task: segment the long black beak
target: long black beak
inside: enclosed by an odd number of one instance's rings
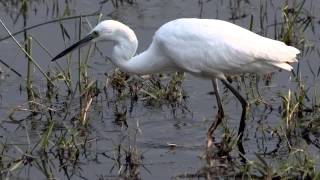
[[[97,33],[91,33],[89,34],[79,41],[69,47],[53,58],[51,61],[54,61],[64,56],[70,52],[78,47],[82,47],[83,46],[92,40],[97,37]]]

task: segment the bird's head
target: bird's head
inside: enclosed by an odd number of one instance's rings
[[[112,20],[106,20],[101,22],[95,27],[82,39],[69,47],[53,58],[52,61],[54,61],[62,57],[78,47],[80,47],[93,42],[93,43],[101,41],[112,41],[116,43],[123,40],[123,39],[131,41],[136,41],[136,37],[134,33],[129,27],[125,25],[120,22]]]

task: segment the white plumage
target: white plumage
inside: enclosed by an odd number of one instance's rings
[[[172,21],[165,24],[158,29],[149,48],[144,52],[134,57],[133,56],[136,52],[138,44],[137,38],[132,30],[127,26],[119,22],[112,20],[107,20],[98,24],[91,32],[98,33],[98,37],[93,38],[93,42],[102,41],[113,41],[115,45],[111,60],[124,71],[137,74],[147,74],[168,71],[185,71],[195,75],[210,78],[218,78],[225,79],[225,75],[231,75],[245,73],[266,73],[277,69],[292,70],[292,66],[287,63],[297,62],[296,56],[301,51],[291,46],[287,46],[282,42],[263,37],[241,27],[222,20],[186,18]]]
[[[208,138],[213,132],[220,122],[224,115],[217,88],[216,79],[220,79],[232,92],[238,98],[241,103],[243,108],[239,130],[239,142],[241,142],[245,123],[246,110],[248,105],[246,101],[226,80],[226,76],[245,73],[267,73],[279,69],[283,69],[289,71],[293,69],[288,63],[297,62],[297,55],[301,51],[291,46],[287,46],[282,42],[263,37],[241,27],[222,20],[186,18],[168,22],[159,28],[154,35],[152,43],[147,50],[138,55],[134,56],[138,46],[138,42],[134,32],[127,26],[119,22],[112,20],[107,20],[100,23],[83,39],[65,50],[54,58],[53,61],[63,56],[85,42],[111,41],[115,44],[112,52],[111,61],[123,71],[136,74],[145,74],[156,73],[166,71],[181,71],[190,73],[196,76],[212,79],[218,104],[219,109],[217,121],[213,123],[208,132]],[[212,144],[210,138],[207,146]]]
[[[266,73],[281,68],[289,71],[293,68],[287,62],[296,62],[296,55],[300,52],[296,48],[286,45],[282,42],[266,38],[258,35],[252,32],[231,23],[219,20],[203,19],[180,19],[170,22],[162,26],[155,34],[153,43],[157,44],[159,53],[170,59],[170,62],[173,63],[184,70],[196,75],[204,76],[208,78],[216,77],[225,78],[225,75],[231,75],[249,72],[252,73]]]

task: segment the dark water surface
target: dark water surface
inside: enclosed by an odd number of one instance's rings
[[[87,147],[81,146],[79,159],[68,167],[67,175],[54,152],[49,157],[46,166],[56,179],[67,179],[69,174],[71,179],[118,179],[125,166],[120,166],[116,159],[120,143],[124,149],[134,148],[143,158],[136,170],[142,179],[169,179],[187,173],[195,173],[207,164],[203,158],[206,132],[217,110],[214,96],[208,93],[213,90],[210,81],[187,75],[182,85],[187,95],[186,103],[188,111],[178,108],[174,116],[171,106],[147,106],[142,100],[138,100],[133,106],[132,112],[126,115],[129,128],[122,127],[113,122],[115,118],[114,111],[116,102],[115,91],[107,85],[107,98],[103,93],[94,101],[88,117],[89,125]],[[0,17],[12,33],[24,28],[24,23],[29,26],[61,17],[65,14],[71,16],[96,12],[101,8],[102,19],[115,19],[127,24],[135,31],[139,41],[138,53],[147,48],[156,29],[164,23],[177,18],[186,17],[216,18],[229,21],[249,29],[252,19],[252,31],[271,38],[277,38],[284,20],[283,11],[285,1],[271,0],[224,1],[218,0],[205,1],[179,0],[138,0],[132,4],[128,3],[120,4],[116,9],[111,1],[100,5],[101,0],[49,1],[30,1],[25,19],[21,13],[21,5],[15,6],[4,0],[0,5]],[[44,117],[37,115],[35,119],[29,118],[25,78],[27,62],[22,52],[10,38],[0,42],[0,58],[23,75],[21,79],[3,66],[0,83],[0,150],[4,149],[0,160],[1,176],[16,179],[44,179],[48,177],[41,168],[45,165],[30,164],[13,166],[23,154],[29,152],[41,138],[45,128],[44,124],[48,124]],[[262,79],[259,85],[259,91],[267,105],[255,103],[253,94],[257,96],[255,87],[251,88],[248,78],[246,78],[246,88],[242,87],[241,92],[245,94],[251,104],[244,139],[244,146],[249,160],[256,160],[256,153],[264,153],[279,148],[278,140],[273,133],[272,128],[280,127],[284,121],[278,107],[282,105],[280,95],[287,95],[289,89],[296,93],[298,84],[290,72],[275,72],[270,84],[266,85]],[[311,16],[313,24],[307,27],[305,31],[296,33],[302,35],[292,44],[302,50],[299,64],[294,64],[296,73],[299,68],[298,76],[308,91],[309,100],[305,100],[306,106],[317,104],[319,57],[319,20],[320,0],[307,0],[303,7],[303,12],[300,17]],[[54,55],[78,39],[78,18],[62,22],[70,36],[65,45],[61,33],[61,29],[58,23],[44,25],[26,32],[41,42]],[[105,84],[105,73],[110,73],[114,68],[110,62],[105,61],[103,57],[109,55],[111,44],[99,44],[98,48],[104,52],[102,56],[95,52],[89,63],[88,73],[91,79],[97,79],[100,85]],[[225,125],[236,132],[241,114],[241,105],[230,93],[221,88],[227,121]],[[57,70],[57,65],[50,62],[51,57],[38,45],[34,43],[32,53],[34,58],[45,71]],[[35,68],[33,88],[41,96],[45,96],[46,82],[43,76]],[[263,157],[275,166],[288,157],[288,151],[281,146],[276,155]],[[295,143],[305,147],[315,161],[319,158],[319,149],[302,141]],[[87,21],[94,26],[97,22],[97,17],[83,18],[82,35],[90,31]],[[72,58],[73,90],[77,80],[77,53],[74,51]],[[130,109],[130,99],[120,101],[119,110]],[[73,128],[73,121],[68,118],[58,126]],[[38,153],[32,152],[35,161],[44,163]],[[215,134],[219,142],[223,133],[221,126]],[[22,122],[16,123],[10,117],[12,111],[20,107],[20,112],[13,113],[14,119]],[[236,147],[230,154],[232,158],[238,158],[238,152]],[[23,33],[15,36],[21,44],[24,40]],[[61,83],[60,92],[66,96],[65,86]],[[1,27],[0,37],[6,36],[7,32]],[[218,172],[215,174],[223,176],[228,173]],[[63,58],[59,63],[65,66]],[[175,144],[178,146],[173,148],[168,145]],[[59,127],[54,132],[59,135]],[[55,143],[49,141],[49,147]],[[86,47],[81,50],[86,53]],[[304,38],[304,43],[299,42]],[[302,3],[296,0],[296,4]]]

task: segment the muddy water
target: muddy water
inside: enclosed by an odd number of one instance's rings
[[[113,112],[114,106],[102,97],[102,103],[95,103],[89,118],[90,122],[90,137],[92,141],[87,149],[86,155],[81,154],[79,163],[75,169],[72,178],[77,179],[83,178],[94,179],[101,177],[108,179],[117,177],[118,168],[115,161],[109,157],[114,157],[116,153],[115,149],[119,143],[135,146],[143,156],[143,163],[139,167],[140,176],[144,179],[168,179],[184,173],[195,173],[205,165],[205,161],[201,157],[204,153],[205,133],[215,114],[216,110],[214,97],[208,93],[212,90],[211,82],[187,75],[183,85],[188,97],[186,102],[189,112],[182,112],[178,109],[174,116],[170,107],[149,107],[139,100],[134,106],[132,112],[127,114],[128,129],[122,128],[115,124]],[[103,19],[115,19],[127,24],[134,29],[139,40],[139,52],[143,51],[150,44],[154,32],[162,24],[170,20],[183,17],[217,18],[233,22],[246,28],[250,28],[250,20],[253,19],[253,31],[274,38],[275,28],[269,25],[284,21],[281,12],[283,1],[240,1],[236,3],[232,1],[187,1],[179,0],[173,1],[165,0],[157,1],[139,0],[132,5],[126,3],[116,8],[112,6],[111,1],[103,5],[99,4],[100,1],[88,1],[80,0],[69,2],[70,15],[75,15],[91,13],[102,7]],[[254,153],[268,152],[276,147],[276,143],[269,134],[262,133],[260,127],[277,126],[281,117],[277,109],[280,105],[279,93],[287,93],[289,88],[296,88],[296,83],[290,81],[291,74],[284,72],[275,72],[270,85],[265,85],[262,81],[259,85],[259,90],[266,102],[272,106],[274,110],[266,109],[264,105],[251,105],[245,137],[244,145],[249,159],[255,159]],[[0,107],[1,122],[0,139],[3,143],[14,144],[19,147],[12,151],[12,156],[18,155],[27,148],[28,140],[26,133],[32,138],[38,139],[40,131],[28,122],[19,125],[10,123],[9,114],[16,107],[26,105],[26,93],[24,80],[16,76],[3,66],[4,75],[0,83],[1,102]],[[27,32],[42,42],[47,49],[54,55],[65,47],[58,24],[47,24]],[[53,2],[33,2],[27,14],[26,22],[28,26],[53,19],[62,15],[67,5],[61,0],[59,4],[59,12],[53,10]],[[5,61],[22,74],[26,74],[26,62],[22,53],[10,39],[0,42],[0,58]],[[103,83],[105,79],[104,72],[109,72],[115,67],[102,59],[110,53],[110,44],[101,44],[97,46],[103,51],[103,56],[94,54],[91,59],[89,75]],[[319,58],[316,53],[312,52],[300,57],[300,65],[301,79],[305,80],[308,87],[318,80],[312,74],[310,68],[317,73],[319,66]],[[223,92],[223,98],[228,126],[236,131],[241,113],[241,106],[230,93]],[[0,17],[12,32],[23,29],[23,17],[15,18],[19,13],[19,8],[12,7],[8,9],[2,5],[0,9]],[[33,56],[45,70],[57,67],[50,63],[50,57],[36,44],[33,48]],[[13,173],[13,177],[34,179],[36,177],[45,177],[41,171],[34,167],[18,168],[18,173]],[[77,40],[77,26],[78,20],[70,20],[63,23],[70,33],[69,44]],[[319,26],[316,22],[314,33],[311,28],[306,31],[305,38],[318,48],[319,42]],[[34,86],[40,94],[44,94],[45,80],[36,69]],[[55,177],[65,179],[66,177],[54,157],[50,157],[52,171]],[[309,11],[318,23],[319,19],[316,13],[319,9],[319,4],[309,0],[305,5],[305,11]],[[23,119],[28,113],[20,112],[15,115],[15,119]],[[94,25],[97,18],[91,17],[87,19]],[[222,133],[220,128],[216,133],[218,141]],[[170,148],[167,144],[176,144],[177,148]],[[88,25],[84,25],[83,31],[89,31]],[[76,73],[77,64],[74,60],[73,68]],[[242,93],[246,93],[251,88],[242,89]],[[2,28],[0,36],[7,34]],[[19,34],[18,40],[23,40],[23,35]],[[123,105],[128,107],[130,103],[126,101]],[[233,151],[232,155],[237,157],[237,152]],[[134,135],[136,129],[140,129],[138,133]],[[318,152],[311,147],[311,152]],[[114,95],[110,89],[109,96]]]

